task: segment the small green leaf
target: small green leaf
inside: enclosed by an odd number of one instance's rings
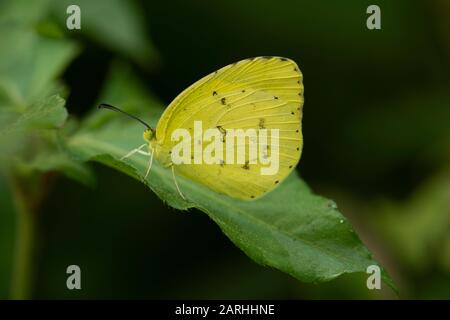
[[[5,163],[10,163],[15,160],[13,156],[17,156],[25,152],[29,153],[35,151],[41,143],[37,142],[43,140],[38,138],[44,133],[43,130],[59,128],[64,122],[67,116],[67,112],[64,106],[64,100],[58,96],[53,96],[30,106],[21,113],[15,112],[10,112],[0,109],[0,164]]]
[[[63,173],[67,177],[77,181],[88,186],[92,186],[95,184],[95,180],[94,175],[90,167],[85,164],[76,161],[72,159],[66,154],[62,152],[52,151],[54,152],[47,152],[38,154],[36,158],[30,162],[25,165],[30,169],[36,170],[44,172],[53,171],[58,171]]]
[[[68,156],[58,137],[58,131],[66,121],[68,111],[64,108],[65,100],[55,95],[28,107],[23,113],[12,113],[0,112],[0,155],[0,164],[14,164],[20,167],[22,171],[27,170],[27,171],[36,170],[44,172],[49,171],[59,171],[63,173],[68,177],[87,185],[94,185],[94,180],[93,175],[89,167],[85,164],[76,161]]]
[[[32,103],[49,95],[54,89],[56,76],[61,73],[77,52],[77,46],[68,40],[47,38],[37,34],[31,29],[21,26],[8,27],[0,23],[0,108],[5,107],[13,108],[17,110],[22,110]]]
[[[14,121],[4,125],[0,130],[0,137],[7,137],[12,134],[32,129],[53,129],[61,127],[67,117],[67,111],[64,107],[65,101],[61,97],[54,95],[27,108],[23,113],[19,113]]]

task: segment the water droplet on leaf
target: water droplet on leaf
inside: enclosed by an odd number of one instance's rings
[[[328,204],[328,207],[333,209],[337,209],[337,205],[334,201],[330,200]]]

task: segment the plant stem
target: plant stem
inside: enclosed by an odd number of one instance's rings
[[[20,185],[19,181],[14,181],[13,184],[14,199],[15,203],[17,220],[16,227],[16,235],[15,252],[13,274],[11,288],[11,299],[29,299],[31,296],[31,291],[33,279],[33,271],[34,249],[36,245],[35,241],[36,221],[36,212],[33,212],[31,203],[33,202],[32,196],[27,197]]]

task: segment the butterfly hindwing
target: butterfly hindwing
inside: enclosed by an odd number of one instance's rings
[[[225,158],[220,164],[183,164],[175,166],[175,171],[216,191],[236,198],[247,199],[256,198],[271,190],[289,175],[299,161],[302,147],[301,123],[303,99],[302,75],[296,63],[289,59],[277,57],[259,57],[252,59],[247,59],[227,66],[203,78],[186,89],[171,103],[162,116],[156,128],[157,143],[168,151],[176,142],[171,141],[172,132],[181,127],[189,131],[195,142],[198,137],[194,137],[194,121],[202,121],[203,130],[210,128],[218,128],[224,132],[228,129],[253,129],[257,131],[263,129],[279,129],[279,171],[273,175],[262,175],[260,163],[227,163]],[[225,147],[225,137],[223,142]]]

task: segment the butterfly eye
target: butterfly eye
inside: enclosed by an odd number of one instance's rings
[[[144,139],[148,141],[152,140],[154,137],[154,130],[152,129],[146,129],[143,134]]]

